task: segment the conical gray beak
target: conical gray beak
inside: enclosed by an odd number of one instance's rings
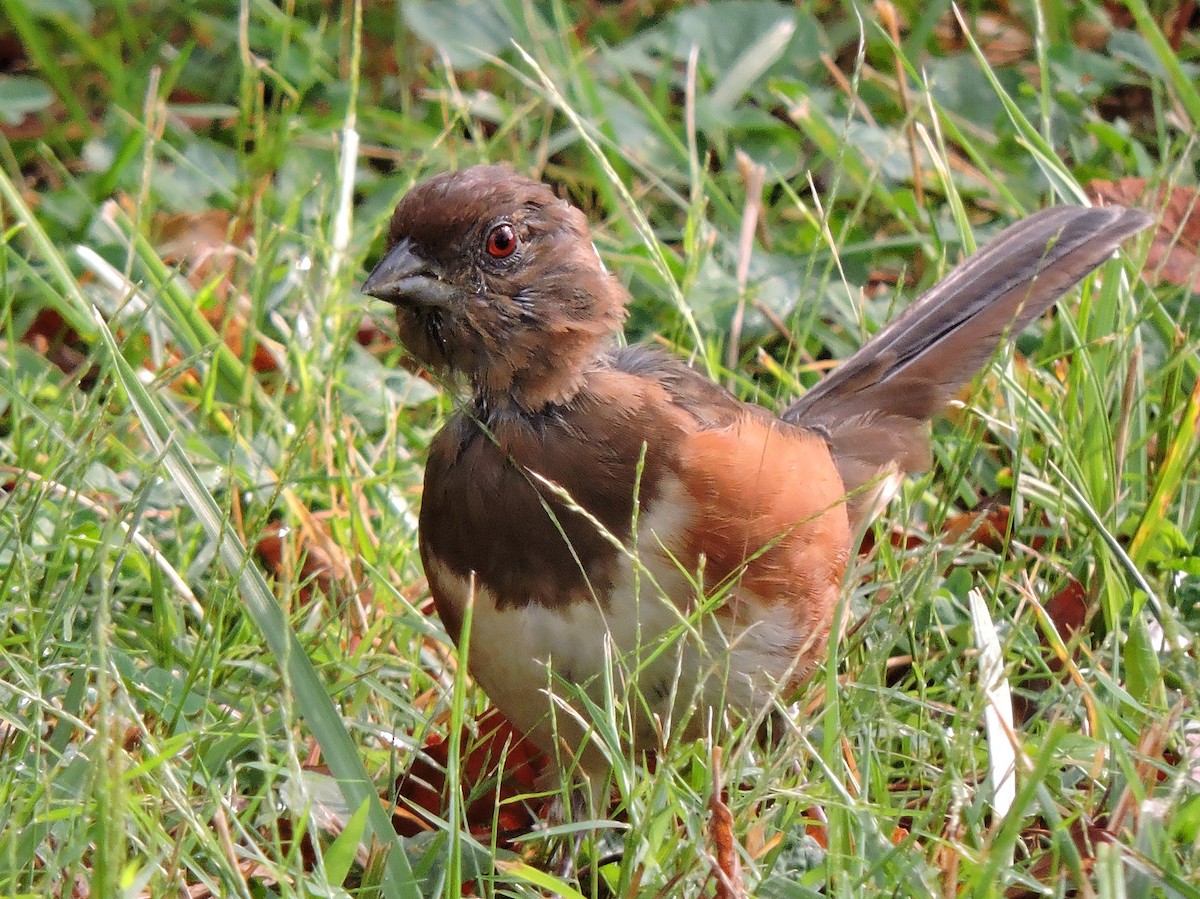
[[[381,259],[364,283],[361,289],[363,293],[396,305],[443,306],[448,305],[458,292],[453,286],[441,279],[441,273],[437,267],[419,255],[411,239],[405,238],[399,242]]]

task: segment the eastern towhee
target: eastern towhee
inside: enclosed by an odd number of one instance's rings
[[[584,215],[543,185],[499,166],[479,166],[434,177],[414,187],[394,210],[385,255],[363,285],[363,292],[395,305],[401,340],[421,364],[468,381],[472,398],[440,431],[430,447],[420,518],[420,550],[433,599],[449,634],[459,644],[470,607],[469,671],[509,720],[549,754],[576,758],[586,775],[604,775],[605,750],[583,737],[588,714],[574,714],[548,697],[570,683],[602,705],[607,669],[637,681],[628,707],[635,746],[653,750],[673,718],[686,735],[703,725],[694,709],[723,704],[751,715],[807,677],[822,658],[854,538],[884,481],[928,465],[927,423],[994,354],[1002,338],[1016,333],[1150,221],[1146,214],[1117,207],[1047,209],[1008,228],[956,269],[779,416],[740,400],[682,362],[649,347],[616,345],[629,295],[596,255]]]

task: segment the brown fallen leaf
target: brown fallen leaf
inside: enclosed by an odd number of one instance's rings
[[[1005,539],[1010,527],[1011,507],[1007,504],[999,501],[994,497],[983,500],[977,508],[951,517],[944,526],[943,533],[949,543],[964,540],[969,544],[981,546],[998,553],[1012,548]],[[1033,550],[1040,551],[1044,548],[1045,536],[1036,535],[1030,545]],[[1049,524],[1043,512],[1043,524]]]
[[[1089,596],[1082,584],[1071,578],[1066,586],[1045,603],[1045,612],[1063,643],[1068,645],[1086,623],[1089,610]],[[1039,694],[1050,688],[1052,679],[1045,677],[1027,679],[1024,684],[1024,692],[1013,696],[1014,717],[1019,723],[1026,723],[1039,709],[1038,701],[1030,694]],[[1039,641],[1050,671],[1063,677],[1064,661],[1054,654],[1050,640],[1041,632]]]
[[[1152,186],[1145,179],[1129,177],[1115,181],[1093,180],[1088,186],[1088,192],[1102,202],[1143,208],[1158,217],[1158,225],[1153,235],[1143,276],[1158,281],[1164,281],[1200,291],[1200,194],[1194,188],[1182,187]]]
[[[478,736],[473,738],[465,728],[461,736],[464,754],[460,766],[459,784],[469,803],[465,814],[471,833],[486,844],[494,838],[496,846],[514,848],[513,838],[531,832],[544,815],[515,799],[536,792],[538,782],[550,761],[528,741],[524,739],[498,711],[490,709],[479,718],[476,725]],[[394,826],[401,835],[408,836],[436,827],[436,820],[444,818],[447,810],[447,767],[450,757],[448,740],[439,736],[429,740],[408,771],[399,778]]]
[[[264,566],[276,577],[282,579],[293,579],[303,582],[299,590],[302,601],[306,603],[311,601],[314,586],[326,596],[339,596],[338,571],[328,553],[315,540],[302,543],[296,533],[286,534],[279,522],[269,524],[255,547],[256,554]],[[302,557],[302,562],[297,573],[295,562]]]
[[[226,209],[207,209],[202,211],[156,215],[151,224],[151,240],[165,263],[181,267],[194,287],[199,287],[219,273],[227,274],[242,245],[249,236],[249,227],[246,222],[234,219]],[[222,293],[226,286],[222,284],[217,291]]]
[[[46,358],[68,376],[73,376],[87,360],[87,346],[77,332],[54,309],[44,308],[36,316],[22,337],[22,341]],[[95,383],[97,372],[94,367],[81,380],[81,386],[88,390]]]
[[[1195,0],[1182,0],[1176,9],[1175,14],[1170,21],[1167,33],[1168,42],[1174,52],[1179,52],[1188,33],[1197,27],[1200,16],[1200,4]]]
[[[1069,583],[1045,604],[1046,613],[1053,623],[1058,634],[1064,643],[1068,643],[1083,627],[1087,619],[1089,600],[1087,592],[1079,581],[1072,579]],[[1061,670],[1062,664],[1057,658],[1051,662],[1051,669],[1057,672]]]
[[[251,310],[249,301],[235,290],[233,280],[234,267],[250,235],[248,220],[233,217],[227,210],[211,208],[197,212],[175,213],[156,216],[151,224],[151,241],[164,262],[177,268],[196,290],[212,285],[212,295],[216,302],[201,310],[204,316],[234,354],[243,357]],[[279,371],[279,361],[285,354],[280,346],[255,329],[252,337],[253,349],[249,359],[251,367],[258,373]]]
[[[970,24],[972,35],[989,63],[994,66],[1008,65],[1029,59],[1033,48],[1033,39],[1026,19],[1003,11],[990,10],[979,12],[971,17]],[[935,26],[934,34],[942,49],[949,53],[963,51],[968,45],[957,16],[952,12],[946,12]]]
[[[1092,821],[1085,814],[1071,823],[1068,828],[1068,835],[1075,845],[1080,861],[1080,869],[1086,877],[1094,866],[1096,858],[1096,847],[1102,843],[1113,843],[1114,839],[1103,818]],[[1027,876],[1048,886],[1057,882],[1063,875],[1064,863],[1058,851],[1041,852],[1035,863],[1026,872]],[[1038,825],[1025,829],[1022,834],[1025,844],[1043,844],[1048,842],[1052,833],[1041,820]],[[1004,892],[1005,899],[1032,899],[1045,895],[1047,891],[1014,884]],[[1077,887],[1084,888],[1087,883],[1078,883]]]

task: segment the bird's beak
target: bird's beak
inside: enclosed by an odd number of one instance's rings
[[[447,306],[458,291],[453,286],[441,279],[439,268],[418,255],[411,239],[403,238],[379,262],[363,284],[362,293],[396,305],[435,306]]]

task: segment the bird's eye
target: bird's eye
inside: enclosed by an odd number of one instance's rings
[[[503,259],[512,255],[518,244],[517,236],[512,225],[503,223],[492,228],[487,236],[485,247],[488,255],[495,259]]]

